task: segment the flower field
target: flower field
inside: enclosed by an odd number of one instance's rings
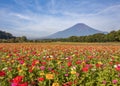
[[[117,45],[113,44],[108,44],[110,45],[104,44],[55,44],[30,43],[27,44],[23,43],[14,44],[10,43],[12,44],[0,44],[0,86],[120,86],[120,44]]]

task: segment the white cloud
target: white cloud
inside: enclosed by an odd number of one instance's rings
[[[118,12],[118,15],[120,12],[119,9],[120,9],[120,4],[117,5],[113,5],[113,6],[108,7],[100,11],[100,12],[97,13],[97,15],[107,14],[109,16],[109,14],[113,13],[112,14],[117,14],[116,12]],[[114,13],[115,12],[115,13]]]
[[[20,18],[21,19],[30,20],[32,19],[28,16],[23,15],[18,13],[10,13],[11,16],[14,16]]]

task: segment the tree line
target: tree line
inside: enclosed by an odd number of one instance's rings
[[[33,40],[28,40],[26,36],[18,37],[16,37],[11,34],[6,32],[0,31],[0,42],[5,43],[14,43],[29,42],[42,42],[40,43],[49,42],[120,42],[120,30],[116,31],[111,31],[111,32],[106,34],[100,33],[95,34],[86,36],[73,36],[66,38],[61,38],[51,39],[47,39]]]
[[[27,40],[28,42],[27,37],[24,36],[20,37],[16,37],[14,36],[10,33],[4,31],[0,31],[0,43],[12,43],[23,42],[27,42]]]
[[[38,40],[40,41],[36,40],[38,42],[59,42],[57,41],[64,42],[120,42],[120,30],[116,31],[111,31],[111,32],[106,34],[100,33],[95,34],[86,36],[72,36],[68,38],[64,38],[54,39],[48,39]]]

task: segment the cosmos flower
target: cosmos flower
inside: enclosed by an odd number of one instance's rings
[[[25,83],[19,84],[17,85],[20,86],[28,86],[28,83],[26,81]]]
[[[42,77],[38,78],[39,83],[40,82],[43,82],[45,79]]]
[[[96,71],[96,68],[92,68],[91,71],[94,71],[92,72]]]
[[[23,76],[16,76],[16,77],[12,79],[12,83],[17,83],[17,84],[21,82],[23,78]]]
[[[116,80],[112,80],[113,85],[114,84],[117,84],[118,82],[118,80],[114,79]]]
[[[11,83],[11,86],[18,86],[18,83]]]
[[[72,70],[76,70],[76,66],[72,66],[71,69]]]
[[[73,82],[69,81],[70,82],[63,83],[63,85],[61,86],[72,86]]]
[[[67,63],[68,67],[72,66],[72,62],[69,62]]]
[[[104,79],[102,82],[102,84],[106,84],[107,83]]]
[[[78,60],[77,59],[76,64],[81,64],[81,62],[82,61]]]
[[[46,79],[53,79],[54,77],[54,75],[52,74],[46,74]]]
[[[59,83],[53,83],[52,86],[60,86]]]
[[[52,71],[52,68],[50,67],[47,68],[49,69],[47,70]]]
[[[20,60],[19,63],[22,64],[24,63],[24,60]]]
[[[83,72],[88,72],[88,67],[85,67],[83,68],[82,69]]]
[[[72,70],[71,73],[72,74],[76,74],[76,71]]]
[[[45,66],[41,66],[40,68],[41,70],[45,70]]]
[[[65,75],[67,78],[69,74],[65,74]]]
[[[44,72],[40,72],[41,77],[42,75],[46,75],[45,74]]]
[[[114,68],[118,71],[120,71],[120,64],[116,65],[114,65]]]
[[[2,76],[2,77],[6,75],[7,74],[3,71],[0,71],[0,76]]]

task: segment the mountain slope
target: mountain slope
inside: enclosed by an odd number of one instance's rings
[[[94,29],[93,28],[88,26],[88,25],[81,23],[79,23],[65,30],[57,32],[47,37],[48,38],[66,38],[72,36],[83,36],[90,35],[98,33],[104,33],[104,32]]]

